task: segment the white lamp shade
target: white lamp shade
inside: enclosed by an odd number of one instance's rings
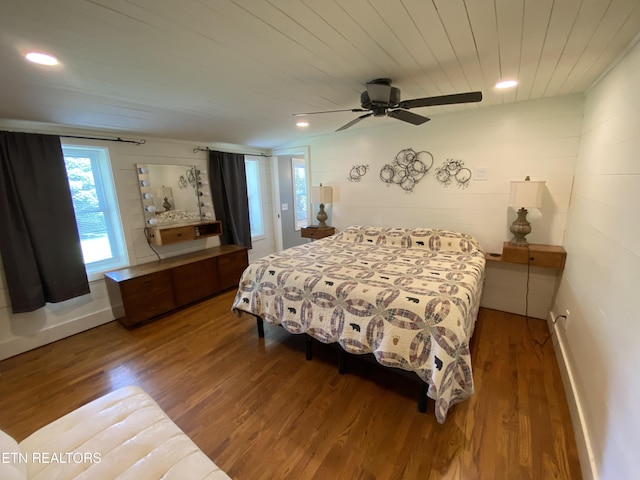
[[[328,186],[323,186],[321,185],[316,187],[312,187],[312,199],[313,203],[318,203],[325,204],[332,203],[332,187]]]
[[[509,202],[509,206],[516,208],[541,208],[542,204],[543,186],[544,188],[545,181],[512,181],[511,185]]]

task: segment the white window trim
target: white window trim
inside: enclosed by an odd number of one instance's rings
[[[88,280],[93,281],[102,279],[104,272],[128,266],[129,262],[128,253],[113,176],[108,148],[96,146],[78,145],[64,143],[62,146],[65,156],[83,156],[93,157],[97,155],[97,162],[98,176],[94,180],[101,183],[100,187],[104,196],[107,207],[105,212],[109,229],[111,233],[110,238],[114,242],[111,246],[114,257],[108,259],[85,264]]]
[[[249,162],[254,163],[257,167],[258,176],[257,180],[257,184],[258,196],[260,199],[259,205],[260,205],[260,214],[262,229],[262,233],[254,236],[252,233],[251,237],[252,241],[256,241],[261,240],[266,238],[266,231],[264,219],[264,211],[262,199],[261,178],[260,160],[258,158],[247,156],[245,156],[245,166]]]
[[[306,169],[306,164],[303,158],[292,157],[291,161],[292,173],[292,190],[293,196],[294,218],[294,231],[300,231],[300,229],[309,225],[309,216],[310,214],[308,206],[307,207],[307,218],[298,221],[298,206],[296,188],[296,177],[295,175],[296,167],[301,167],[305,172],[305,181],[307,183],[308,172]],[[307,203],[309,205],[309,194],[308,187],[305,182]]]

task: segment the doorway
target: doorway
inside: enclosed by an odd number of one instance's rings
[[[272,160],[274,203],[276,222],[276,246],[278,251],[305,243],[308,241],[301,237],[300,229],[310,224],[310,200],[311,184],[309,176],[308,147],[303,148],[274,151],[274,156]]]

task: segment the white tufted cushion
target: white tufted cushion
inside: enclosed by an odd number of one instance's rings
[[[119,389],[77,409],[42,428],[20,443],[21,450],[37,460],[28,462],[28,478],[37,479],[136,479],[203,479],[218,480],[229,479],[164,412],[151,397],[138,387],[133,386]],[[59,455],[55,462],[51,461],[54,454]],[[43,461],[45,455],[49,455],[48,462]],[[65,462],[57,461],[61,457]]]
[[[19,445],[11,436],[0,430],[0,478],[3,480],[23,480],[27,479],[27,467],[26,462],[22,461],[24,457]]]

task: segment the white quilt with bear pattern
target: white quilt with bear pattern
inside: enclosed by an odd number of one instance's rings
[[[469,345],[477,316],[484,279],[485,259],[483,250],[472,236],[458,232],[421,228],[411,229],[353,226],[336,235],[270,255],[252,263],[243,273],[232,308],[258,316],[268,323],[280,325],[293,334],[305,333],[325,343],[339,343],[345,351],[355,354],[373,353],[380,364],[414,372],[428,384],[428,396],[436,401],[436,419],[443,424],[450,406],[467,398],[474,392]]]

